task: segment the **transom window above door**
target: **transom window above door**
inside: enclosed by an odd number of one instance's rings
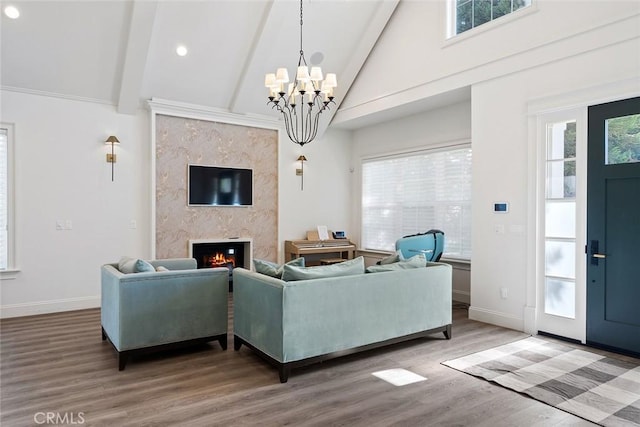
[[[605,155],[605,163],[608,165],[640,162],[640,114],[621,116],[605,120],[605,125],[606,129],[605,136],[605,144],[606,148]]]

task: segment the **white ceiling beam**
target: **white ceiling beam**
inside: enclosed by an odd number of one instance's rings
[[[133,2],[133,6],[126,49],[125,58],[121,75],[121,82],[117,108],[119,113],[126,114],[134,114],[140,106],[140,95],[143,83],[144,74],[158,5],[157,1],[145,1],[137,0]]]
[[[242,67],[235,84],[228,107],[230,112],[236,112],[236,106],[240,92],[245,85],[249,68],[256,63],[256,53],[259,49],[264,52],[269,41],[265,29],[270,25],[274,25],[273,20],[280,17],[281,15],[272,13],[274,0],[268,0],[264,8],[262,18],[258,27],[255,32],[253,40]]]

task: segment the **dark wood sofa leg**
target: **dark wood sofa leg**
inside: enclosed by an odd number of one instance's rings
[[[218,337],[218,342],[219,342],[223,350],[227,351],[227,337],[225,333],[224,338],[222,335],[219,339]]]
[[[235,351],[239,351],[242,345],[242,341],[239,338],[234,335],[234,349]]]
[[[288,377],[290,372],[290,368],[285,364],[281,364],[278,369],[279,371],[279,378],[281,383],[285,383],[288,381]]]
[[[128,357],[126,353],[120,352],[118,352],[118,359],[119,371],[123,371],[125,368],[127,360]]]
[[[451,339],[452,335],[452,325],[450,324],[446,326],[446,330],[442,332],[447,340]]]
[[[104,342],[107,338],[107,336],[103,327],[101,327],[102,339]]]

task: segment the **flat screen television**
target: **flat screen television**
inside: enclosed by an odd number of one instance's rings
[[[222,167],[201,165],[188,165],[188,206],[248,206],[252,205],[253,188],[253,171],[249,169]]]

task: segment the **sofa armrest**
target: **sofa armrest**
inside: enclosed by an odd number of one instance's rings
[[[234,334],[251,344],[266,354],[279,361],[283,361],[283,284],[282,280],[241,268],[234,268],[233,273],[234,289],[233,294],[234,302],[233,306]]]
[[[119,306],[120,294],[120,278],[125,275],[119,271],[113,264],[106,264],[101,267],[101,323],[102,327],[109,337],[116,348],[120,348],[120,336],[119,332],[120,326]]]

